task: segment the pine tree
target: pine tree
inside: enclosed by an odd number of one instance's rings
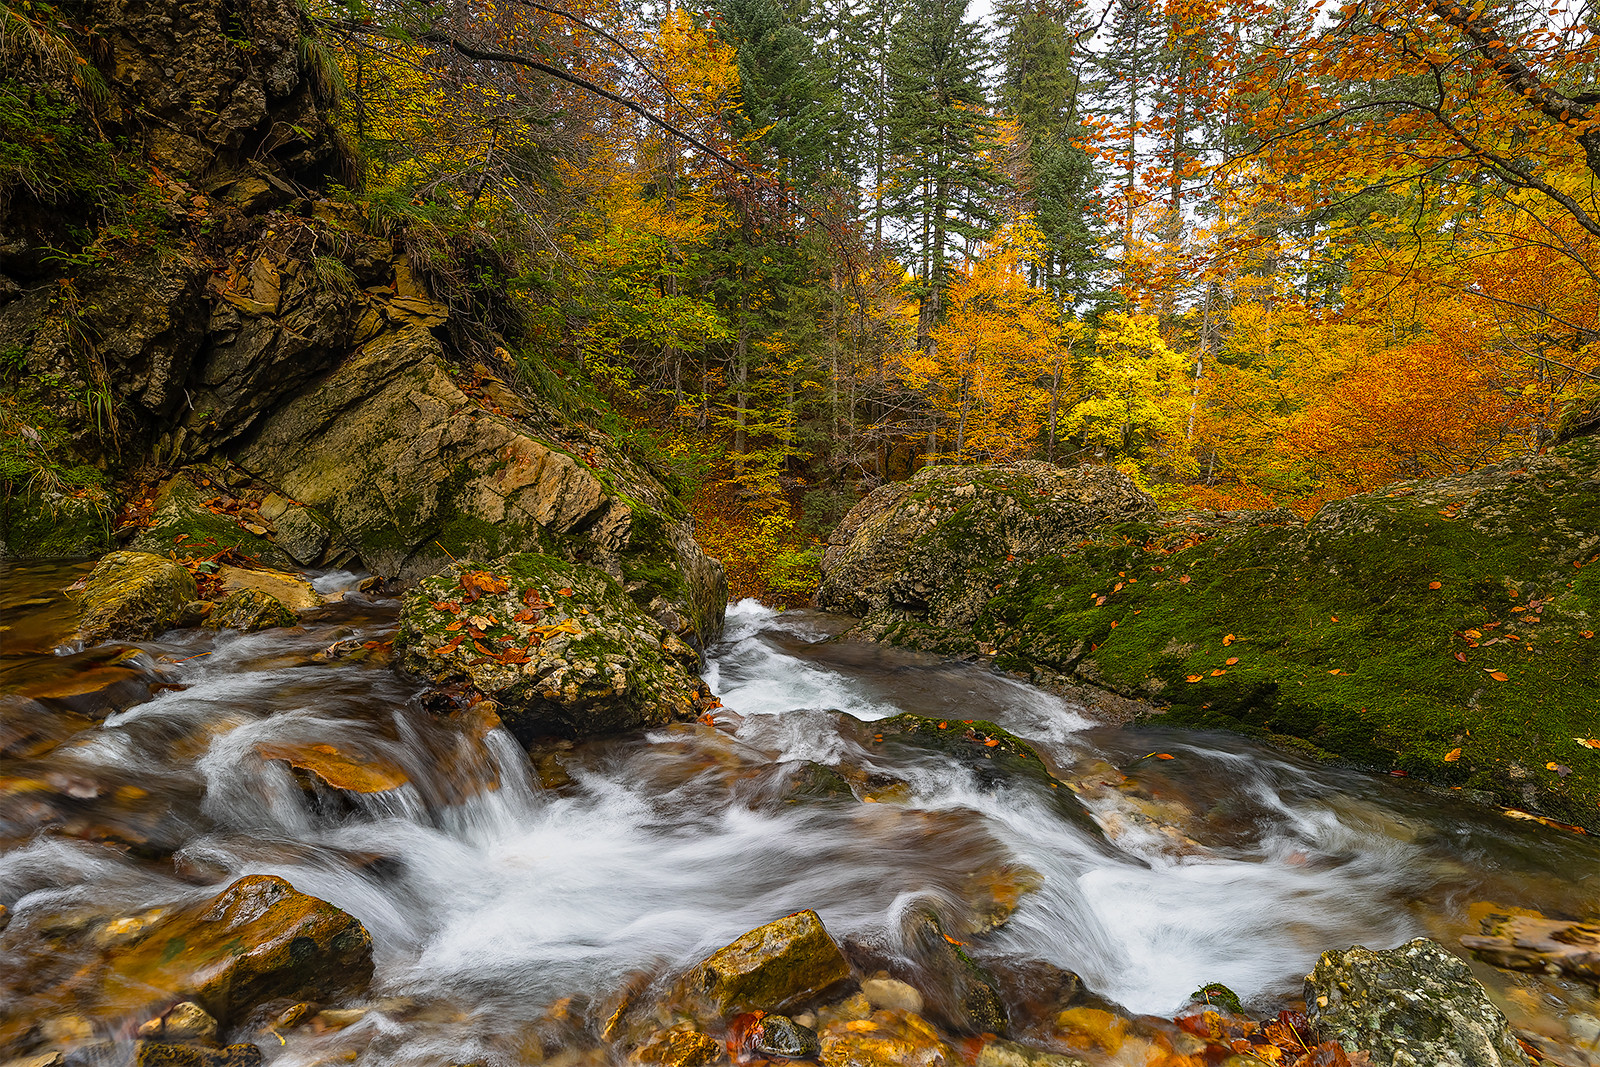
[[[914,0],[900,22],[890,59],[887,128],[890,159],[884,213],[899,222],[907,251],[920,280],[918,336],[924,348],[932,348],[932,329],[939,322],[952,254],[987,236],[996,225],[995,201],[1004,181],[987,154],[994,121],[987,111],[981,73],[983,46],[980,27],[966,21],[967,0]]]

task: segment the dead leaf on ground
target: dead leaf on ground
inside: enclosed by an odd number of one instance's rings
[[[1454,762],[1460,759],[1462,752],[1462,748],[1456,747],[1449,752],[1442,758],[1446,762]]]

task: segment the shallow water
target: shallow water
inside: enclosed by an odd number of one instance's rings
[[[377,965],[372,1012],[343,1031],[290,1030],[265,1051],[286,1067],[357,1057],[361,1063],[521,1062],[568,1011],[603,1020],[630,990],[664,980],[746,930],[798,909],[814,908],[833,935],[895,946],[909,911],[929,906],[986,957],[1046,961],[1079,973],[1088,987],[1133,1012],[1171,1016],[1200,984],[1223,982],[1264,1012],[1292,1001],[1320,951],[1477,932],[1473,904],[1490,902],[1585,918],[1600,908],[1600,854],[1591,841],[1464,806],[1391,780],[1310,762],[1233,737],[1164,729],[1096,727],[1064,700],[988,670],[835,639],[842,620],[742,603],[730,610],[727,636],[709,655],[706,677],[727,708],[716,720],[526,755],[502,730],[474,737],[436,719],[380,656],[346,653],[392,635],[396,602],[360,596],[350,574],[318,579],[345,599],[293,629],[252,635],[175,632],[114,665],[161,690],[97,723],[74,715],[49,668],[95,652],[70,645],[58,590],[82,570],[16,569],[8,577],[2,670],[13,690],[41,697],[61,746],[0,763],[0,902],[14,911],[0,951],[53,924],[94,922],[209,896],[243,874],[271,873],[354,914],[372,934]],[[934,752],[866,744],[869,721],[905,711],[951,720],[989,719],[1034,742],[1063,780],[1118,782],[1084,792],[1083,801],[1110,832],[1110,845],[1057,813],[1058,797],[1026,782],[989,782]],[[366,796],[306,787],[265,748],[328,743],[404,775],[409,784]],[[1519,1025],[1556,1035],[1573,1015],[1597,1010],[1592,989],[1475,966]],[[790,783],[807,760],[842,770],[857,797],[796,801]],[[101,1036],[126,1033],[129,1019],[95,1019]],[[1016,910],[991,933],[998,901]],[[13,974],[0,962],[0,1004]]]

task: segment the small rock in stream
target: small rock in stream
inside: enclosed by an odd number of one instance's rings
[[[186,569],[172,560],[146,552],[118,551],[104,556],[87,580],[83,593],[79,629],[85,640],[92,643],[114,638],[139,640],[153,637],[172,627],[187,604],[195,601],[197,592],[194,579]]]
[[[150,1041],[138,1041],[135,1047],[132,1067],[259,1067],[263,1062],[262,1050],[254,1044],[234,1044],[221,1049],[206,1048],[187,1044],[178,1044]]]
[[[916,988],[905,982],[890,978],[873,978],[861,982],[861,991],[867,998],[873,1008],[921,1013],[923,1009],[925,999]]]
[[[1325,1037],[1337,1040],[1349,1051],[1369,1050],[1373,1067],[1526,1067],[1528,1062],[1503,1014],[1494,1006],[1465,963],[1431,940],[1419,938],[1388,952],[1356,946],[1345,952],[1325,952],[1304,985],[1309,1017]]]
[[[751,1051],[766,1058],[789,1059],[815,1059],[820,1053],[819,1036],[815,1030],[800,1024],[790,1017],[778,1014],[762,1016],[749,1030],[748,1045]]]
[[[721,1058],[723,1051],[721,1044],[706,1034],[693,1030],[676,1029],[660,1033],[633,1054],[642,1063],[659,1064],[663,1067],[705,1067]]]
[[[203,1007],[191,1001],[184,1001],[175,1005],[161,1015],[142,1024],[137,1031],[139,1037],[158,1042],[215,1044],[218,1034],[218,1023]]]
[[[681,1004],[701,1006],[722,1018],[753,1010],[781,1011],[816,999],[851,976],[848,963],[814,911],[807,910],[781,918],[749,932],[708,957],[681,980],[673,999]]]

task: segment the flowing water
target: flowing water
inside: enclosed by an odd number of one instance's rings
[[[392,635],[397,603],[356,593],[354,575],[323,575],[318,586],[343,598],[293,629],[250,634],[181,631],[152,642],[84,650],[67,642],[70,606],[59,592],[83,567],[14,568],[5,581],[0,690],[12,694],[0,710],[0,866],[0,901],[14,916],[0,943],[0,1006],[18,988],[39,930],[101,927],[119,917],[206,898],[242,875],[271,872],[357,916],[373,937],[377,970],[368,1012],[343,1028],[301,1027],[264,1046],[278,1064],[517,1062],[547,1054],[564,1019],[575,1036],[638,989],[663,980],[747,930],[798,909],[814,908],[834,937],[895,947],[913,909],[931,910],[989,960],[1042,960],[1078,973],[1088,988],[1132,1012],[1171,1016],[1200,984],[1221,981],[1264,1012],[1293,1001],[1319,952],[1358,943],[1385,948],[1424,934],[1452,946],[1489,904],[1582,918],[1600,911],[1600,850],[1589,840],[1439,798],[1405,783],[1301,759],[1233,736],[1095,725],[1062,699],[983,669],[836,639],[846,620],[739,603],[707,663],[707,679],[726,707],[716,720],[526,754],[499,729],[476,735],[439,721],[369,643]],[[871,721],[906,710],[945,720],[992,720],[1033,743],[1107,830],[1111,843],[1058,813],[1059,797],[1027,782],[994,782],[931,750],[870,745]],[[1568,1042],[1571,1022],[1598,1010],[1592,987],[1474,967],[1518,1025]],[[357,754],[404,785],[367,795],[312,787],[271,755],[319,744]],[[839,770],[855,795],[811,795],[795,787],[811,763]],[[124,1036],[139,1019],[91,1019],[99,1037]],[[86,707],[107,699],[120,709],[99,721]]]

